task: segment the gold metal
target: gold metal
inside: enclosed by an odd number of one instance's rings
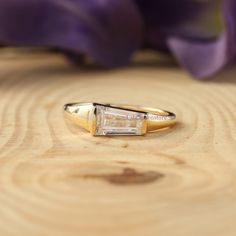
[[[176,115],[168,111],[163,110],[155,108],[136,106],[128,105],[112,104],[90,103],[69,103],[64,106],[64,112],[65,118],[74,124],[84,128],[88,131],[93,135],[96,135],[96,128],[97,130],[96,123],[97,125],[96,107],[97,105],[114,108],[143,113],[145,114],[145,118],[142,125],[142,133],[143,135],[150,132],[155,132],[159,130],[169,128],[173,126],[176,122]]]

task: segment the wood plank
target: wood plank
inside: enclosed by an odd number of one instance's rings
[[[102,236],[107,235],[111,236],[198,235],[223,235],[232,236],[236,234],[235,220],[236,216],[236,133],[235,98],[236,90],[235,69],[230,69],[213,81],[203,82],[196,81],[177,67],[155,57],[143,56],[130,66],[122,69],[108,71],[91,66],[81,68],[68,65],[62,56],[37,53],[17,56],[6,51],[0,57],[0,235],[6,236],[10,235],[39,236],[47,235],[68,236]],[[93,137],[85,131],[68,127],[63,120],[62,107],[65,102],[88,101],[126,103],[162,108],[175,112],[178,117],[178,124],[172,129],[143,137]]]

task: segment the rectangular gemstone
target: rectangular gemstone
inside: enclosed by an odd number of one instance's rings
[[[145,118],[145,113],[132,111],[128,110],[111,107],[107,106],[97,105],[96,108],[96,135],[142,135],[143,123],[143,122]]]

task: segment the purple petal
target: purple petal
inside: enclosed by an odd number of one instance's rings
[[[226,66],[235,60],[236,54],[236,0],[224,0],[224,8],[225,32],[218,38],[214,40],[208,41],[202,41],[190,40],[178,37],[170,37],[168,41],[170,49],[176,57],[180,64],[185,68],[193,75],[198,78],[203,79],[211,76],[218,72]]]
[[[132,1],[124,0],[69,0],[65,1],[61,0],[2,0],[0,3],[0,43],[13,46],[43,46],[57,48],[75,53],[88,55],[101,64],[105,66],[117,66],[125,64],[128,62],[133,52],[140,47],[143,27],[141,17]]]

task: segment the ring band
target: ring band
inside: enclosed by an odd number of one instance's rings
[[[70,121],[77,125],[82,127],[88,131],[95,136],[122,135],[143,135],[150,132],[154,132],[165,128],[169,128],[173,126],[176,122],[176,118],[175,114],[161,109],[143,107],[127,105],[110,104],[90,103],[69,103],[64,106],[64,110],[65,118]]]

